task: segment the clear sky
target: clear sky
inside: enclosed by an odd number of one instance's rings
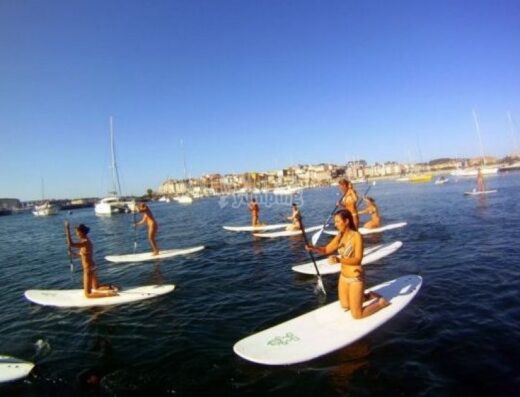
[[[41,198],[43,178],[46,199],[103,196],[110,188],[109,116],[113,116],[118,165],[124,194],[144,194],[147,188],[156,189],[167,177],[183,177],[181,138],[184,142],[188,174],[266,171],[297,163],[342,162],[349,160],[416,162],[442,157],[477,156],[480,152],[472,111],[478,112],[485,154],[502,157],[512,152],[518,143],[520,131],[510,128],[507,111],[520,126],[520,1],[507,1],[447,1],[205,0],[132,1],[0,0],[0,197],[13,197],[25,200]]]

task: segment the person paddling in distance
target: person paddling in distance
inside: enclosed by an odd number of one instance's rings
[[[259,216],[260,209],[258,203],[257,203],[255,198],[252,198],[250,203],[248,204],[248,208],[251,213],[252,222],[252,226],[256,226],[260,225]]]
[[[477,173],[477,191],[481,192],[485,191],[483,175],[482,174],[481,169],[479,166]]]
[[[359,224],[359,217],[357,209],[358,196],[352,184],[349,180],[345,179],[341,179],[338,183],[339,188],[343,195],[343,199],[337,203],[337,207],[341,209],[345,209],[349,210],[353,217],[354,225],[357,228]]]
[[[381,226],[381,220],[378,208],[373,198],[368,196],[364,198],[366,208],[358,212],[359,215],[366,214],[371,214],[371,220],[365,223],[363,227],[369,229],[377,228]]]
[[[292,215],[286,218],[292,222],[292,224],[286,227],[286,230],[291,231],[301,230],[299,218],[300,219],[301,216],[300,211],[296,203],[292,203],[291,207],[292,211]]]
[[[143,213],[143,217],[139,222],[135,223],[135,226],[140,226],[138,225],[146,224],[148,228],[148,239],[150,243],[152,250],[152,255],[159,255],[159,249],[156,240],[156,236],[158,228],[158,225],[150,209],[144,202],[140,202],[137,207],[138,213]]]
[[[75,230],[80,242],[72,242],[69,223],[65,220],[65,226],[66,240],[68,245],[69,253],[76,256],[80,257],[83,269],[83,286],[85,297],[90,298],[100,298],[113,296],[117,295],[118,288],[110,284],[104,285],[100,285],[96,273],[96,266],[93,259],[93,245],[88,236],[90,229],[81,223]],[[72,252],[72,248],[76,248],[79,249],[79,253]]]
[[[341,271],[338,283],[338,295],[341,306],[345,309],[350,309],[353,319],[360,319],[368,316],[389,305],[389,302],[379,295],[373,292],[364,295],[365,283],[364,271],[361,265],[364,246],[362,237],[355,226],[352,214],[347,210],[340,210],[335,215],[334,219],[335,225],[338,231],[338,235],[326,246],[320,246],[306,245],[306,250],[329,256],[328,260],[330,264],[341,263]],[[376,298],[375,302],[363,307],[364,300],[371,300]],[[338,255],[330,255],[337,251]]]

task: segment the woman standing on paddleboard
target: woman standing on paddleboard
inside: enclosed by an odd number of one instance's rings
[[[158,225],[148,206],[144,202],[140,202],[138,206],[138,212],[143,213],[143,218],[139,222],[134,225],[138,226],[146,223],[148,228],[148,239],[150,243],[152,250],[153,255],[159,255],[159,249],[157,245],[156,238],[157,231],[158,229]]]
[[[117,288],[110,284],[106,285],[99,285],[96,273],[96,266],[93,259],[93,245],[88,236],[89,228],[81,223],[75,230],[80,242],[73,242],[71,236],[69,223],[65,220],[65,228],[66,238],[70,255],[80,256],[83,269],[83,285],[85,297],[90,298],[97,298],[108,297],[117,295]],[[78,248],[80,253],[73,253],[71,248]]]
[[[481,168],[479,166],[477,173],[477,191],[481,192],[485,191],[483,175],[482,174]]]
[[[341,306],[346,309],[350,309],[353,319],[360,319],[369,316],[389,304],[385,299],[376,293],[364,294],[365,284],[364,271],[361,265],[364,246],[362,237],[354,223],[352,214],[347,210],[341,210],[336,213],[334,220],[336,227],[339,233],[328,245],[319,247],[310,245],[306,245],[306,250],[329,256],[329,264],[341,263],[341,271],[338,283],[338,295]],[[365,299],[376,299],[376,301],[365,307],[362,306]],[[329,255],[337,251],[338,255]]]
[[[357,205],[358,197],[356,192],[351,182],[345,179],[341,179],[338,183],[340,190],[343,195],[341,202],[339,202],[337,206],[341,208],[346,209],[352,214],[354,225],[357,228],[359,224],[359,217],[357,209]]]
[[[252,221],[252,226],[256,226],[260,225],[259,217],[259,213],[260,209],[258,203],[257,203],[255,198],[252,198],[250,204],[249,202],[248,207],[251,213]]]
[[[364,214],[371,214],[371,220],[365,223],[363,227],[369,229],[377,228],[381,226],[381,220],[378,208],[373,198],[366,196],[364,200],[366,207],[364,210],[358,212],[359,215]]]

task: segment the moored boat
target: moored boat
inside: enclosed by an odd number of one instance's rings
[[[40,205],[35,205],[33,209],[33,215],[38,216],[46,216],[55,215],[59,213],[60,208],[58,205],[48,202],[46,202]]]

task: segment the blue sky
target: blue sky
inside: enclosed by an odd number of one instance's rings
[[[520,3],[516,1],[384,1],[380,2],[287,0],[79,1],[2,0],[0,4],[0,197],[16,197],[24,200],[40,198],[42,177],[47,198],[104,196],[110,187],[109,116],[113,116],[119,170],[124,194],[143,194],[147,188],[156,189],[167,177],[183,177],[181,138],[184,144],[189,174],[265,171],[296,163],[343,162],[350,160],[417,162],[442,157],[479,156],[479,145],[471,110],[477,110],[486,154],[504,156],[516,149],[506,112],[520,125]],[[520,131],[514,130],[517,143]]]

